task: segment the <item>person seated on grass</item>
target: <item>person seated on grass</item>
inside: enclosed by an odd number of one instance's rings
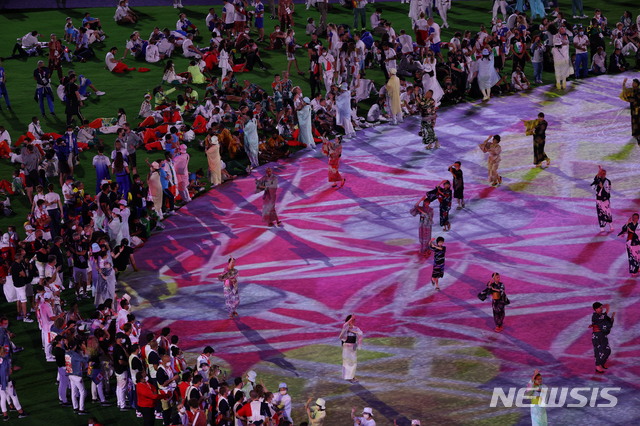
[[[90,47],[88,32],[87,28],[81,27],[78,32],[78,35],[75,42],[76,46],[74,53],[75,57],[81,62],[85,62],[89,59],[95,56],[94,50]]]
[[[193,44],[193,39],[194,35],[189,32],[186,37],[182,44],[183,54],[185,58],[195,58],[199,59],[205,54]]]
[[[156,39],[150,39],[145,51],[145,61],[149,63],[156,63],[165,58],[165,56],[160,54],[159,48],[158,48]]]
[[[172,60],[168,60],[166,65],[164,71],[162,79],[165,82],[169,84],[183,84],[187,82],[187,78],[186,73],[182,73],[178,74],[176,73],[174,64]]]
[[[90,25],[91,24],[87,24],[82,27],[87,29],[87,34],[89,38],[89,43],[91,44],[104,41],[106,37],[105,33],[100,29],[92,29]]]
[[[179,18],[176,24],[176,30],[185,34],[199,35],[199,33],[197,28],[187,17],[185,13],[180,13]]]
[[[172,54],[176,46],[176,40],[174,36],[170,35],[171,36],[161,38],[157,43],[158,50],[161,58],[164,59],[172,56]]]
[[[69,43],[74,43],[77,37],[78,33],[78,29],[76,29],[74,25],[71,17],[67,17],[65,22],[64,31],[65,35],[64,36],[64,40]]]
[[[281,30],[279,25],[276,25],[273,32],[270,35],[270,46],[266,49],[270,50],[281,49],[284,47],[284,42],[286,38],[286,34]]]
[[[512,74],[512,86],[515,91],[521,91],[530,89],[530,84],[524,73],[522,71],[519,65]]]
[[[101,26],[100,19],[95,17],[92,17],[89,12],[86,12],[82,21],[82,26],[84,27],[88,24],[90,29],[97,30],[101,29]]]
[[[105,64],[108,70],[113,73],[123,73],[127,71],[134,71],[137,69],[134,67],[128,67],[125,63],[118,61],[115,57],[118,51],[117,47],[111,47],[105,57]]]
[[[207,79],[203,73],[197,60],[192,60],[187,68],[187,72],[190,76],[191,82],[193,84],[198,84],[198,85],[207,83]]]
[[[22,37],[17,39],[13,49],[11,58],[16,58],[20,57],[41,55],[43,52],[43,44],[38,39],[41,35],[35,30],[28,33]]]
[[[119,24],[123,24],[136,23],[139,19],[137,15],[130,9],[125,0],[121,0],[118,5],[114,16],[114,20]]]
[[[147,41],[142,39],[138,31],[134,31],[130,36],[128,41],[127,41],[124,53],[122,59],[125,59],[128,53],[130,52],[137,58],[142,58],[145,56],[145,52],[148,45]]]

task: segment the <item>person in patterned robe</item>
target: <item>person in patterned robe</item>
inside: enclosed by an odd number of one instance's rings
[[[496,326],[495,329],[496,332],[502,332],[505,314],[506,298],[505,286],[500,280],[500,273],[493,273],[491,281],[487,283],[487,286],[492,299],[492,306],[494,321]]]
[[[342,177],[339,171],[339,165],[342,152],[342,141],[340,136],[337,136],[333,142],[323,137],[322,152],[328,156],[328,181],[333,183],[332,187],[336,188],[337,187],[342,188],[347,180]]]
[[[613,231],[612,220],[612,214],[610,204],[611,181],[606,176],[606,171],[599,166],[599,170],[590,186],[595,186],[596,192],[596,205],[599,224],[601,231],[604,231],[607,224],[609,225],[610,231]]]
[[[236,259],[232,257],[228,259],[228,264],[223,273],[218,276],[218,280],[223,281],[224,296],[225,300],[225,305],[229,314],[229,318],[233,318],[234,316],[238,316],[237,309],[240,301],[238,287],[238,277],[239,273],[235,266]]]
[[[444,276],[445,257],[446,251],[446,247],[443,242],[445,241],[443,237],[437,237],[437,239],[432,239],[430,243],[430,247],[434,254],[434,264],[432,274],[431,282],[434,287],[438,292],[440,290],[439,285],[439,279]]]
[[[426,148],[427,149],[432,149],[435,143],[435,148],[439,148],[440,144],[434,130],[437,114],[436,115],[437,108],[435,100],[433,98],[433,90],[427,90],[423,98],[418,101],[418,109],[421,115],[421,123],[420,134],[422,137],[422,141]]]
[[[593,307],[594,312],[592,315],[591,325],[589,326],[592,330],[592,343],[594,350],[595,363],[596,365],[595,369],[596,373],[603,374],[607,368],[605,365],[611,353],[611,349],[607,337],[610,332],[614,322],[615,312],[609,317],[608,313],[610,309],[608,304],[604,305],[599,302],[594,302]]]
[[[629,271],[632,276],[637,276],[640,266],[640,239],[637,232],[638,222],[640,215],[636,212],[623,227],[618,236],[622,235],[626,235],[626,242],[629,265]]]

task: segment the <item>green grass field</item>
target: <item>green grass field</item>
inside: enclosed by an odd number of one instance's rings
[[[100,17],[108,37],[104,43],[94,47],[97,57],[86,63],[64,64],[65,71],[73,69],[91,79],[98,88],[108,93],[99,99],[92,95],[87,101],[82,113],[90,120],[99,117],[114,117],[119,107],[126,109],[130,122],[135,122],[143,94],[161,82],[163,64],[146,64],[128,58],[126,62],[131,66],[145,66],[152,69],[150,73],[109,74],[104,67],[104,55],[111,46],[117,46],[122,51],[130,33],[137,29],[145,39],[155,26],[174,28],[178,12],[170,7],[137,8],[142,18],[136,26],[118,26],[113,21],[114,8],[92,9],[91,15]],[[73,425],[86,424],[86,418],[77,418],[71,410],[58,407],[54,365],[45,362],[40,345],[40,334],[35,324],[15,323],[9,327],[16,334],[15,343],[26,348],[24,352],[17,355],[15,363],[23,368],[14,375],[18,394],[25,409],[32,417],[18,421],[16,413],[11,413],[12,421],[25,425]],[[32,116],[39,115],[39,109],[33,98],[35,86],[32,75],[38,58],[4,61],[7,78],[7,87],[14,111],[9,113],[5,107],[0,114],[0,124],[6,127],[14,140],[25,132]],[[85,10],[51,10],[47,11],[4,11],[0,17],[0,25],[3,30],[0,34],[0,57],[10,56],[15,40],[30,31],[37,30],[43,35],[42,41],[46,41],[51,32],[62,36],[65,18],[70,15],[78,27]],[[455,1],[449,15],[450,28],[443,31],[443,40],[448,40],[455,31],[469,29],[475,31],[481,23],[489,22],[491,1]],[[266,88],[270,84],[274,74],[285,70],[286,60],[284,52],[262,50],[262,59],[270,67],[266,72],[256,69],[251,73],[239,75],[239,79],[247,79]],[[611,23],[616,22],[625,9],[638,13],[637,2],[614,0],[605,3],[594,0],[585,0],[585,13],[591,15],[595,7],[601,7]],[[103,424],[130,424],[137,421],[132,413],[119,413],[115,407],[105,408],[92,405],[89,401],[87,410]],[[408,6],[397,3],[376,3],[375,7],[382,7],[384,17],[392,22],[397,31],[403,28],[409,30]],[[8,225],[17,225],[20,229],[28,210],[28,203],[25,197],[12,198],[12,205],[18,216],[11,218],[0,218],[0,230],[5,230]],[[81,154],[81,163],[75,177],[85,182],[86,188],[94,188],[95,176],[91,163],[92,151]],[[48,116],[41,121],[44,131],[62,132],[65,124],[64,107],[58,100],[56,104],[57,117]],[[304,10],[304,6],[298,5],[296,15],[296,31],[298,44],[308,41],[304,33],[304,25],[308,16],[318,17],[317,12]],[[329,15],[329,22],[352,24],[352,12],[337,6]],[[184,10],[192,21],[203,30],[207,7],[190,7]],[[7,160],[0,160],[0,179],[10,180],[15,167]],[[206,167],[206,159],[202,153],[192,149],[191,169]],[[307,80],[293,73],[292,78],[307,94],[309,89]],[[382,72],[372,69],[367,75],[379,85],[383,83]],[[300,69],[307,69],[308,64],[304,50],[298,50]],[[186,70],[187,60],[178,57],[174,59],[178,72]],[[14,307],[4,303],[2,312],[14,317]],[[109,150],[115,137],[106,134],[103,138]],[[570,16],[570,2],[564,0],[560,2]],[[141,165],[149,155],[142,152],[139,160]],[[268,30],[276,23],[267,19],[265,23]],[[84,303],[82,311],[87,312],[93,307]],[[307,395],[297,395],[297,402],[302,402]],[[328,425],[347,424],[329,420]],[[526,71],[530,77],[532,71],[529,64]],[[368,14],[374,9],[370,4],[367,9]],[[157,158],[158,154],[151,154],[150,158]],[[548,74],[545,81],[551,82]]]

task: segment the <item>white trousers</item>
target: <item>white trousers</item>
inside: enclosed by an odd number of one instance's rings
[[[8,401],[11,401],[18,412],[22,408],[19,401],[12,381],[9,381],[7,386],[5,390],[0,390],[0,408],[3,413],[7,413],[8,409],[7,404]]]
[[[126,405],[126,393],[128,382],[128,376],[126,371],[121,374],[116,373],[116,381],[117,385],[116,390],[117,404],[119,408],[124,408]]]
[[[70,375],[69,379],[71,387],[72,405],[74,410],[84,411],[85,405],[86,391],[82,379],[82,377],[74,375]]]
[[[498,10],[499,8],[503,16],[503,21],[506,21],[506,1],[504,0],[496,0],[494,1],[493,10],[493,16],[492,18],[495,23],[497,16]]]

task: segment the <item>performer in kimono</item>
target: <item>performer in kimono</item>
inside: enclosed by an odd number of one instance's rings
[[[559,41],[553,46],[552,53],[553,58],[555,75],[556,77],[556,87],[558,90],[566,88],[567,79],[574,71],[572,66],[571,57],[568,44],[563,44]]]
[[[313,135],[312,122],[312,109],[310,105],[311,101],[307,96],[303,98],[304,105],[301,109],[297,111],[298,120],[299,128],[299,135],[298,140],[307,147],[314,149],[316,148],[316,146]]]
[[[464,196],[464,187],[463,172],[461,169],[461,162],[457,160],[454,164],[449,167],[448,171],[452,174],[453,178],[453,196],[458,202],[457,210],[460,210],[465,207]]]
[[[421,116],[421,123],[420,134],[422,137],[422,141],[426,148],[427,149],[432,149],[435,143],[435,148],[440,148],[440,143],[435,133],[434,128],[437,116],[436,112],[437,110],[436,102],[433,98],[433,91],[428,89],[425,93],[423,98],[418,101],[418,106]]]
[[[222,167],[220,151],[220,146],[218,138],[214,133],[213,129],[210,129],[208,134],[204,141],[204,146],[207,159],[211,185],[216,186],[222,183]]]
[[[487,283],[487,286],[492,299],[492,306],[494,321],[496,326],[494,330],[497,332],[503,332],[503,325],[505,314],[505,306],[508,304],[504,285],[500,280],[500,274],[496,273],[492,273],[492,280]]]
[[[249,172],[254,168],[259,166],[258,156],[259,150],[258,122],[250,111],[244,126],[244,148],[250,160],[250,164],[247,168],[247,172]]]
[[[631,117],[632,136],[635,137],[640,146],[640,79],[633,79],[632,85],[631,89],[626,87],[627,77],[623,81],[623,90],[620,98],[625,101],[630,103]]]
[[[443,277],[444,273],[446,247],[443,242],[445,241],[443,237],[438,237],[435,239],[432,238],[429,245],[431,249],[434,253],[434,266],[433,266],[431,282],[437,291],[440,291],[439,284],[439,279]]]
[[[626,242],[629,265],[629,271],[632,276],[636,276],[638,273],[640,265],[640,239],[637,232],[638,222],[640,216],[638,213],[634,213],[626,224],[623,226],[621,231],[618,235],[626,235]]]
[[[386,85],[387,94],[389,102],[389,106],[391,114],[391,121],[393,125],[403,122],[403,115],[401,106],[400,95],[400,81],[396,74],[397,70],[393,68],[389,70],[390,77]]]
[[[419,254],[427,259],[431,254],[430,244],[432,232],[433,218],[434,211],[426,200],[422,202],[422,206],[418,203],[411,209],[410,213],[413,216],[420,215],[419,228],[419,235],[420,247]]]
[[[440,226],[442,226],[444,231],[449,231],[451,227],[449,219],[449,213],[451,206],[452,198],[451,183],[447,180],[443,180],[437,188],[438,190],[438,200],[440,204],[439,212],[440,214]]]
[[[488,179],[492,187],[493,186],[499,186],[502,182],[502,178],[498,173],[498,169],[501,159],[500,155],[502,150],[500,143],[501,139],[500,135],[491,135],[481,144],[479,146],[482,152],[489,154],[487,161],[488,175]]]
[[[222,274],[218,275],[218,280],[223,281],[223,286],[225,303],[230,319],[239,314],[236,311],[240,301],[238,289],[238,278],[239,272],[235,267],[236,259],[230,256],[227,266]]]
[[[603,305],[599,302],[594,302],[593,307],[594,312],[592,315],[591,325],[588,327],[592,329],[592,344],[594,349],[595,365],[596,363],[595,371],[596,373],[603,374],[607,368],[606,363],[611,353],[611,349],[607,337],[610,332],[614,322],[615,316],[615,312],[609,317],[610,308],[608,304]]]
[[[606,171],[599,166],[599,170],[590,186],[595,186],[596,190],[596,204],[598,219],[601,231],[605,231],[605,227],[608,223],[611,232],[613,231],[612,220],[612,214],[610,204],[611,181],[606,176]]]
[[[357,352],[362,346],[363,333],[356,325],[356,319],[355,315],[348,315],[346,318],[339,337],[342,342],[342,352],[343,366],[342,371],[344,379],[352,383],[357,383],[356,375],[357,363]]]
[[[328,156],[328,181],[333,182],[332,187],[342,188],[346,182],[346,178],[343,178],[339,172],[339,166],[342,150],[341,137],[337,135],[334,141],[330,141],[326,138],[323,138],[322,152]]]
[[[534,163],[535,167],[540,167],[543,161],[547,161],[547,168],[550,164],[550,158],[545,154],[546,132],[548,124],[544,118],[544,113],[540,112],[537,119],[531,120],[523,120],[526,130],[526,135],[533,135],[533,143]]]
[[[266,171],[265,175],[261,178],[256,180],[256,185],[257,191],[263,191],[263,207],[262,211],[263,219],[271,228],[275,221],[279,227],[282,223],[278,218],[275,208],[275,204],[277,196],[278,180],[277,176],[274,175],[270,166]]]
[[[525,394],[531,398],[530,402],[531,406],[531,416],[532,426],[547,426],[546,402],[546,397],[548,389],[543,383],[542,377],[538,369],[534,370],[532,379],[528,382],[527,389]]]
[[[478,84],[483,96],[483,101],[489,100],[491,96],[491,88],[501,80],[495,68],[494,58],[490,51],[486,48],[482,50],[482,57],[477,62],[478,71],[477,78]]]

